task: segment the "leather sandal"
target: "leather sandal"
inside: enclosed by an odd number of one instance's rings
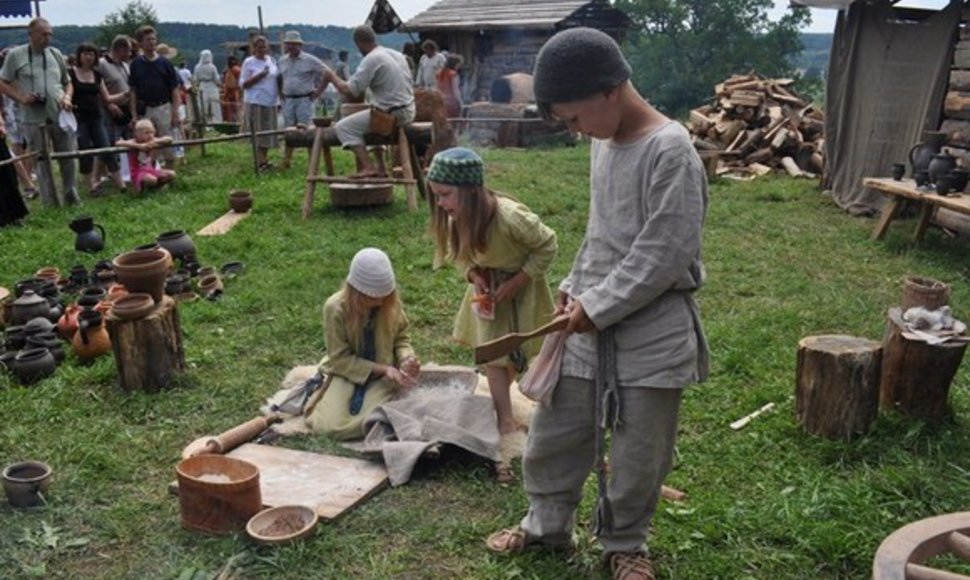
[[[609,556],[609,565],[613,580],[655,580],[655,576],[652,564],[646,554],[639,552],[615,552]]]
[[[496,476],[496,481],[500,484],[506,485],[514,482],[516,478],[513,470],[511,464],[506,461],[499,461],[494,463]]]
[[[526,534],[522,527],[518,527],[504,529],[490,535],[485,541],[487,548],[494,553],[517,553],[521,552],[527,547],[528,543]]]

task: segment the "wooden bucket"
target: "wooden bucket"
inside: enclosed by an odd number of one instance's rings
[[[331,203],[334,207],[350,207],[384,205],[393,203],[393,184],[387,184],[349,183],[330,183]]]
[[[220,455],[207,454],[188,458],[180,462],[176,469],[178,478],[181,521],[183,528],[216,535],[226,534],[243,529],[251,518],[262,509],[262,503],[258,468],[249,462]]]
[[[914,307],[922,307],[932,311],[948,304],[951,289],[949,285],[935,279],[912,276],[904,278],[904,284],[902,300],[902,312]]]

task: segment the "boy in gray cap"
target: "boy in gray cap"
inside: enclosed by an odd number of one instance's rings
[[[600,494],[593,526],[615,580],[643,580],[655,577],[646,550],[646,539],[664,479],[671,467],[681,396],[686,385],[707,379],[708,352],[693,294],[704,282],[704,270],[700,257],[701,233],[708,197],[705,172],[685,129],[644,101],[630,81],[631,69],[614,40],[598,30],[578,28],[557,33],[539,51],[534,72],[535,98],[545,115],[564,121],[570,129],[591,137],[591,199],[586,235],[568,277],[560,284],[555,313],[570,315],[560,378],[550,406],[536,409],[523,461],[524,483],[531,507],[519,527],[498,531],[487,539],[489,550],[515,553],[532,544],[570,546],[576,509],[582,497],[584,483],[592,469],[596,469]],[[610,473],[607,477],[605,445],[607,431],[611,431]]]

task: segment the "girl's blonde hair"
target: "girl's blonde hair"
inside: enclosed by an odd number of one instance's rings
[[[475,252],[482,252],[486,250],[488,228],[497,210],[497,198],[500,194],[482,185],[457,186],[458,205],[455,217],[451,218],[436,202],[435,195],[428,195],[431,218],[429,225],[429,232],[435,242],[435,263],[440,264],[443,259],[461,262],[471,262]]]
[[[341,299],[344,304],[345,316],[345,327],[349,342],[357,348],[362,347],[363,330],[367,323],[372,307],[368,302],[373,299],[355,289],[352,285],[345,281],[341,290],[342,294]],[[378,307],[376,325],[379,330],[375,336],[394,336],[396,330],[394,326],[404,308],[396,289],[383,299]]]
[[[135,123],[134,130],[136,134],[141,130],[150,129],[154,132],[155,128],[154,125],[150,119],[140,119]]]

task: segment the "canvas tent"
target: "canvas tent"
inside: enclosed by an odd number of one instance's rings
[[[941,10],[931,10],[895,7],[893,0],[794,0],[797,4],[813,7],[839,8],[830,57],[826,101],[826,170],[822,183],[840,207],[855,215],[872,215],[881,209],[885,196],[861,186],[863,177],[888,175],[892,163],[906,160],[911,146],[918,142],[922,131],[939,129],[945,94],[964,1],[952,0]]]

